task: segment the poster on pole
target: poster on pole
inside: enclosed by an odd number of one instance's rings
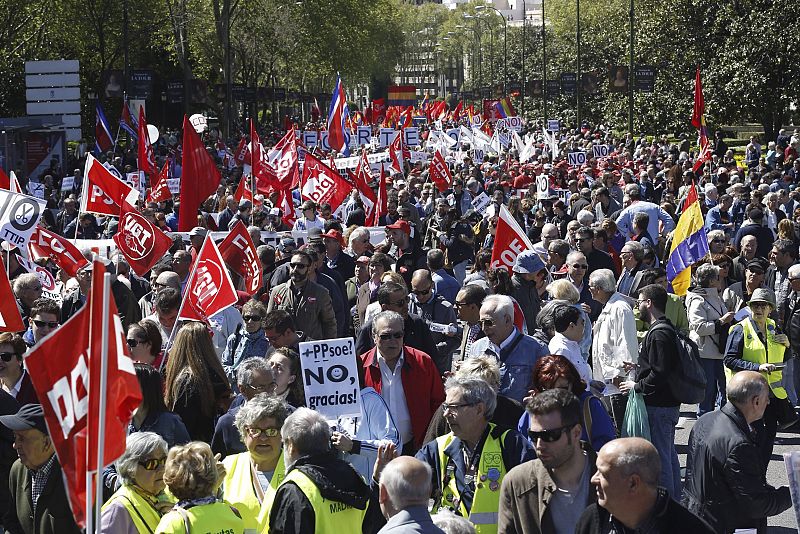
[[[357,366],[357,358],[353,338],[340,338],[320,341],[301,342],[299,346],[303,381],[307,406],[319,412],[330,421],[335,421],[341,417],[361,417],[361,402]]]

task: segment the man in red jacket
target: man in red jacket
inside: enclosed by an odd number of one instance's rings
[[[403,446],[402,453],[407,455],[412,454],[421,446],[428,425],[434,413],[445,399],[442,381],[435,365],[429,355],[421,351],[403,345],[404,329],[404,321],[401,315],[392,311],[385,311],[376,315],[373,324],[373,335],[375,347],[360,356],[361,362],[364,369],[364,385],[374,388],[385,400],[400,435]]]

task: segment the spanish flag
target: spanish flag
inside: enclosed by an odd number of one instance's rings
[[[684,208],[673,234],[671,249],[666,268],[668,280],[671,284],[673,293],[679,296],[684,296],[689,288],[691,274],[690,267],[709,253],[703,217],[694,182],[684,203]]]

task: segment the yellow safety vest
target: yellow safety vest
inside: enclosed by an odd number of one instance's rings
[[[245,534],[266,532],[270,510],[278,487],[285,477],[285,469],[282,452],[266,491],[262,493],[259,482],[254,476],[254,468],[249,451],[225,457],[223,461],[226,471],[222,487],[224,500],[236,508],[241,515],[245,523]]]
[[[129,485],[123,485],[117,490],[101,508],[101,513],[105,512],[114,502],[118,502],[122,504],[130,516],[133,523],[138,533],[153,533],[160,521],[161,515],[146,498],[141,495]]]
[[[786,349],[784,345],[774,342],[774,334],[767,334],[767,346],[765,347],[751,318],[747,318],[737,324],[742,326],[744,339],[744,345],[742,359],[746,361],[761,364],[767,363],[780,364],[784,362],[784,354]],[[776,370],[769,373],[763,372],[761,373],[766,379],[775,397],[782,399],[787,398],[787,394],[782,385],[782,370]],[[767,331],[775,331],[775,321],[767,317]],[[726,367],[726,376],[729,381],[734,372]],[[733,325],[728,331],[732,331],[737,325]]]
[[[448,474],[448,468],[449,459],[445,454],[445,450],[454,438],[453,432],[437,438],[440,472],[440,486],[442,490],[441,500],[434,505],[434,510],[442,506],[452,508],[460,515],[467,518],[475,527],[477,534],[493,534],[497,533],[500,487],[507,470],[502,457],[502,442],[509,430],[498,436],[494,424],[489,423],[489,432],[483,446],[475,480],[475,490],[471,508],[468,512],[457,488],[455,477],[452,473]]]
[[[244,521],[227,502],[218,501],[213,503],[196,506],[183,510],[183,515],[179,510],[173,509],[162,517],[155,534],[206,534],[211,533],[244,534]]]
[[[364,518],[366,514],[366,508],[362,510],[337,501],[328,500],[322,497],[315,483],[306,475],[297,469],[293,469],[286,476],[283,483],[291,482],[297,485],[309,501],[315,512],[315,525],[314,534],[341,534],[361,532]]]

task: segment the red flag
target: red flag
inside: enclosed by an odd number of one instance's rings
[[[318,204],[329,203],[333,212],[346,200],[353,187],[336,171],[327,166],[321,160],[310,154],[306,154],[301,183],[301,196],[314,201]]]
[[[97,470],[98,432],[100,425],[98,418],[101,396],[100,388],[101,344],[102,331],[107,330],[109,334],[107,365],[106,417],[102,424],[105,431],[103,465],[109,465],[124,452],[128,424],[142,397],[115,303],[109,291],[109,315],[102,314],[104,266],[95,261],[90,301],[63,325],[38,343],[35,348],[25,359],[25,364],[42,405],[49,433],[63,471],[72,512],[78,525],[84,527],[87,495],[85,472]]]
[[[297,147],[297,141],[295,132],[292,128],[284,136],[266,156],[274,176],[277,180],[276,188],[280,189],[288,187],[293,188],[299,186],[299,161]]]
[[[0,189],[3,189],[18,193],[22,193],[24,194],[14,172],[15,171],[10,171],[10,175],[6,175],[1,166],[0,168]]]
[[[362,152],[362,156],[356,169],[354,180],[355,186],[358,190],[361,199],[365,209],[365,214],[368,220],[372,217],[372,213],[377,199],[375,193],[368,184],[372,181],[371,167],[368,160],[366,152]]]
[[[372,106],[373,122],[378,123],[385,119],[387,110],[385,100],[384,98],[377,98],[372,101]]]
[[[172,245],[172,239],[148,220],[127,202],[123,202],[117,233],[112,238],[121,253],[125,256],[134,272],[140,276],[144,276],[166,253]]]
[[[440,192],[445,191],[450,188],[452,181],[452,175],[447,164],[444,159],[441,153],[437,150],[435,151],[430,164],[429,171],[429,175],[431,180],[437,187]]]
[[[169,162],[165,161],[164,165],[150,191],[146,199],[148,203],[152,202],[156,203],[160,202],[164,202],[172,198],[172,194],[169,189],[167,180],[169,179]]]
[[[492,252],[491,265],[492,268],[506,268],[510,273],[517,256],[522,252],[533,248],[532,244],[527,236],[505,206],[503,205],[500,209]]]
[[[292,228],[296,220],[296,216],[291,189],[281,189],[279,192],[279,199],[278,204],[283,213],[282,220],[288,227]]]
[[[697,65],[696,72],[693,112],[691,122],[695,128],[700,129],[703,124],[702,120],[705,108],[704,99],[702,88],[700,69]]]
[[[26,330],[8,278],[6,274],[6,267],[0,258],[0,271],[3,271],[0,275],[0,332],[20,332]]]
[[[208,322],[208,317],[215,314],[237,302],[238,296],[219,250],[209,234],[203,243],[192,271],[187,281],[183,301],[177,319],[182,319]]]
[[[253,194],[249,186],[249,182],[250,180],[248,176],[242,176],[235,192],[234,197],[238,204],[242,199],[249,200],[252,204],[254,201]]]
[[[198,211],[201,205],[209,196],[215,192],[221,180],[220,172],[207,152],[203,143],[186,116],[183,125],[183,161],[180,194],[179,232],[187,232],[196,226]]]
[[[137,154],[138,169],[145,172],[145,174],[149,176],[157,172],[154,150],[149,138],[146,119],[144,113],[144,106],[140,106],[139,110]]]
[[[138,197],[138,192],[127,184],[116,177],[97,160],[91,154],[87,154],[87,158],[82,189],[80,211],[104,215],[118,216],[120,211],[120,201],[124,199],[134,205]]]
[[[458,121],[460,118],[461,114],[463,111],[463,100],[460,100],[454,109],[452,113],[452,117],[454,121]]]
[[[369,222],[369,226],[379,226],[380,217],[387,213],[387,201],[388,203],[387,192],[386,175],[382,165],[379,181],[378,191],[372,218]]]
[[[262,168],[263,164],[262,157],[263,148],[254,125],[254,121],[251,117],[250,122],[250,137],[251,141],[250,145],[251,163],[251,174],[256,177],[262,176],[263,172]]]
[[[404,174],[404,162],[406,158],[405,150],[403,148],[404,142],[403,144],[402,136],[403,132],[401,131],[389,145],[389,153],[391,162],[390,169],[390,173],[395,174]]]
[[[234,154],[234,158],[236,165],[241,166],[245,164],[251,164],[251,160],[249,151],[248,144],[245,137],[242,137],[236,150]]]
[[[71,277],[77,276],[77,272],[90,263],[78,248],[67,239],[38,225],[33,233],[29,242],[29,246],[33,253],[39,257],[47,257],[53,260],[59,268]]]
[[[261,264],[256,252],[256,248],[243,222],[239,219],[219,246],[219,250],[225,262],[245,279],[245,291],[252,296],[262,287],[262,277]]]

